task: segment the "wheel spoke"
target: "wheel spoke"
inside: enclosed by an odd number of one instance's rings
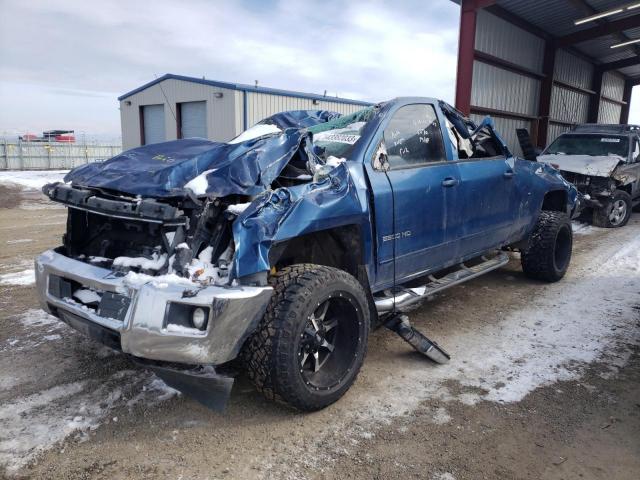
[[[320,330],[317,319],[315,318],[313,314],[309,317],[309,318],[315,330],[315,332],[318,332]]]
[[[330,351],[328,352],[333,352],[334,348],[335,348],[333,344],[329,343],[326,339],[322,341],[321,347],[322,347],[328,350]]]
[[[304,352],[301,363],[301,367],[305,367],[304,366],[308,358],[309,354],[308,352]]]
[[[324,302],[323,302],[314,313],[314,317],[321,322],[324,321],[329,305],[329,301],[328,300]]]
[[[334,328],[338,325],[338,320],[334,318],[332,318],[325,322],[323,322],[323,325],[325,332],[328,332]]]
[[[313,353],[314,363],[314,373],[318,371],[320,371],[319,370],[321,366],[319,359],[319,352],[317,351]]]

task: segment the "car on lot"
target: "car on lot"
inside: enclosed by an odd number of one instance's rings
[[[345,116],[325,111],[288,111],[266,119],[226,144],[190,138],[136,148],[106,161],[71,170],[64,182],[49,184],[42,189],[52,200],[68,205],[67,230],[62,245],[36,258],[37,285],[43,308],[80,331],[126,353],[172,384],[217,407],[225,402],[231,387],[230,366],[241,364],[256,387],[268,397],[305,411],[323,408],[340,398],[354,382],[365,356],[370,329],[384,323],[435,361],[447,361],[442,349],[413,330],[401,312],[438,291],[497,268],[509,262],[508,250],[520,252],[523,271],[531,278],[551,282],[561,280],[570,264],[572,245],[570,218],[576,211],[578,191],[550,166],[513,157],[488,117],[478,125],[441,100],[410,97],[388,101]]]
[[[600,227],[614,228],[626,225],[632,213],[632,208],[640,202],[640,126],[630,125],[583,124],[575,127],[572,131],[562,134],[549,145],[538,158],[539,161],[552,165],[559,170],[566,179],[575,185],[582,195],[581,200],[592,218],[593,224]]]

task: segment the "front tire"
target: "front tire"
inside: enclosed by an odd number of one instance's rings
[[[627,192],[620,190],[616,190],[612,196],[601,209],[594,209],[593,216],[593,225],[605,228],[617,228],[625,226],[628,222],[631,215],[633,205],[631,197]]]
[[[535,227],[530,237],[527,249],[521,253],[521,262],[524,273],[531,278],[548,282],[555,282],[563,278],[569,266],[572,252],[572,231],[569,216],[565,213],[554,211],[541,211]]]
[[[354,382],[365,358],[370,323],[367,298],[363,288],[354,277],[343,271],[333,268],[308,264],[302,264],[283,268],[271,278],[274,293],[263,319],[256,331],[247,341],[243,350],[243,358],[248,375],[258,389],[269,399],[284,403],[303,411],[311,411],[321,409],[337,401]]]

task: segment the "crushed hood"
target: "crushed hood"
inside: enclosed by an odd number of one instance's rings
[[[256,195],[267,189],[294,155],[307,156],[305,128],[336,118],[341,114],[327,111],[294,111],[277,114],[260,122],[261,126],[269,125],[272,133],[252,138],[248,131],[231,143],[214,142],[203,139],[185,139],[143,146],[129,150],[106,161],[88,164],[74,169],[65,176],[64,181],[76,186],[99,188],[145,197],[181,197],[189,193],[187,189],[198,195],[210,195],[221,197],[233,194]],[[268,130],[257,128],[259,134]]]
[[[609,177],[620,162],[624,162],[624,158],[616,155],[602,156],[576,155],[552,154],[554,155],[542,155],[538,156],[538,161],[549,164],[553,164],[558,166],[560,170],[591,176]]]

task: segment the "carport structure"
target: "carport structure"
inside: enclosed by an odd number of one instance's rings
[[[600,0],[452,0],[461,5],[461,13],[456,88],[456,108],[476,119],[490,114],[510,147],[520,154],[515,129],[528,128],[533,143],[543,147],[561,133],[580,123],[590,122],[611,123],[627,123],[633,86],[640,84],[640,1]]]

